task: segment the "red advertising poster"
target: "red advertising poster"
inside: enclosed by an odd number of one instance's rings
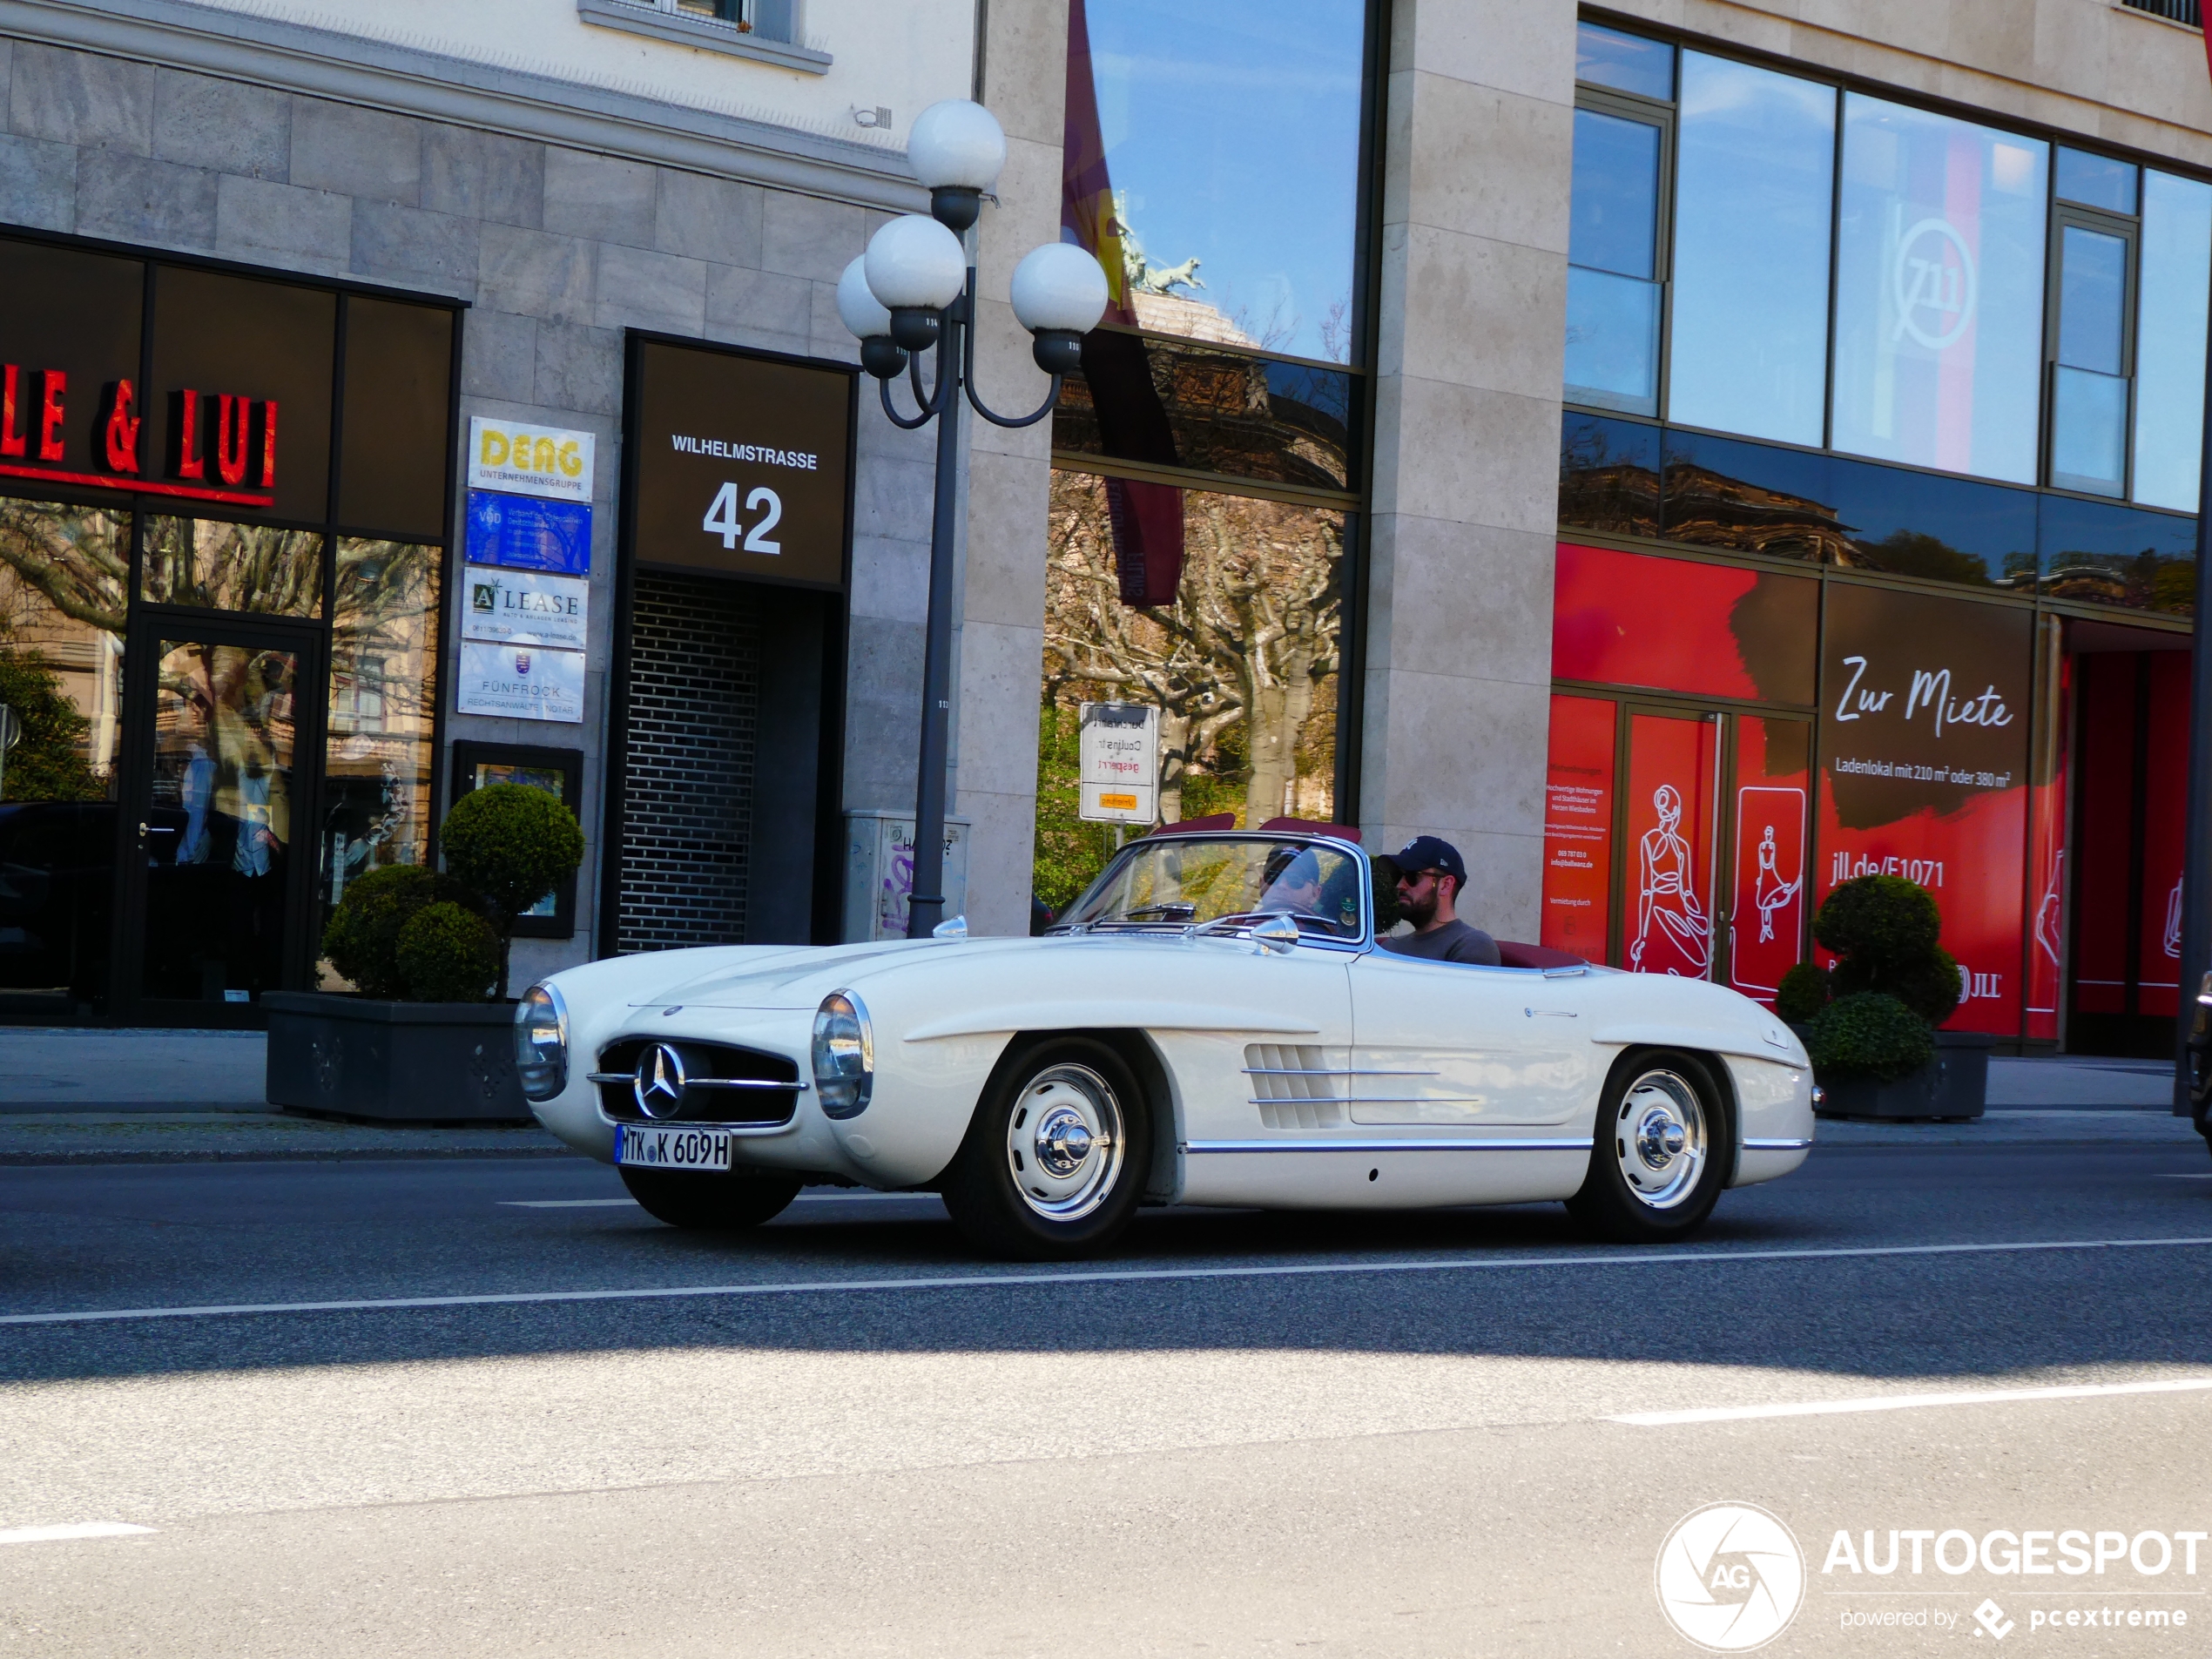
[[[1717,718],[1637,713],[1629,719],[1622,967],[1631,971],[1708,978],[1712,968]]]
[[[2010,1035],[2021,1030],[2032,617],[2014,609],[1835,583],[1827,596],[1820,761],[1823,779],[1815,903],[1842,880],[1866,873],[1898,874],[1926,887],[1943,913],[1942,939],[1966,975],[1966,994],[1950,1027]]]
[[[2134,793],[2135,717],[2139,656],[2131,652],[2097,652],[2079,658],[2080,686],[2080,860],[2074,876],[2074,981],[2070,1007],[2074,1015],[2122,1015],[2128,1012],[2128,929],[2134,897],[2129,891]]]
[[[2142,792],[2143,878],[2140,905],[2138,1013],[2171,1017],[2177,1013],[2182,941],[2182,887],[2186,833],[2189,654],[2180,650],[2148,652],[2148,738]]]
[[[2066,804],[2073,691],[2072,658],[2055,651],[2047,660],[2049,714],[2033,765],[2030,795],[2029,893],[2030,931],[2026,948],[2027,981],[2025,1035],[2030,1039],[2055,1040],[2059,1035],[2058,1011],[2065,954]]]
[[[1815,698],[1813,671],[1819,589],[1811,578],[1561,543],[1555,564],[1554,675],[1559,678],[1808,706]]]
[[[1616,705],[1609,700],[1554,694],[1551,700],[1541,943],[1595,961],[1606,961],[1612,856]]]
[[[1728,981],[1734,988],[1770,1006],[1784,974],[1801,959],[1804,940],[1806,877],[1809,872],[1810,726],[1802,721],[1744,717],[1737,721]]]

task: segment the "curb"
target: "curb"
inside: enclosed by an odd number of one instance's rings
[[[566,1146],[510,1148],[462,1147],[450,1148],[353,1148],[240,1150],[111,1150],[99,1149],[32,1153],[0,1153],[0,1168],[76,1165],[126,1165],[225,1163],[310,1163],[410,1160],[550,1158],[583,1157]]]

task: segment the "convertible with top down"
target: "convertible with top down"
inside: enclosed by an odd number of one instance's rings
[[[1143,1204],[1321,1209],[1406,1208],[1561,1201],[1597,1234],[1627,1242],[1676,1241],[1702,1225],[1723,1189],[1776,1178],[1802,1163],[1813,1138],[1812,1074],[1797,1037],[1764,1007],[1704,980],[1615,972],[1534,947],[1503,943],[1500,967],[1425,961],[1377,948],[1375,870],[1351,837],[1292,829],[1178,831],[1173,826],[1129,843],[1044,937],[968,938],[950,923],[935,938],[845,946],[703,948],[627,956],[565,970],[532,987],[519,1007],[516,1041],[524,1091],[543,1124],[573,1147],[613,1164],[644,1209],[675,1226],[730,1230],[768,1221],[810,1183],[936,1192],[968,1238],[988,1252],[1029,1259],[1078,1258],[1107,1249]]]

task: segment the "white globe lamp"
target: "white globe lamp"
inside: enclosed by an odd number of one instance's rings
[[[966,284],[966,256],[959,238],[943,225],[926,215],[910,214],[890,220],[873,235],[862,260],[867,288],[891,316],[891,336],[907,351],[924,350],[936,341],[939,329],[937,315],[961,294]]]
[[[932,215],[957,232],[964,232],[979,217],[981,195],[993,190],[1007,158],[1007,144],[1001,126],[984,106],[967,99],[948,99],[930,105],[915,120],[909,137],[907,157],[919,182],[932,192]]]
[[[1106,275],[1093,255],[1067,242],[1038,246],[1018,263],[1010,279],[1010,299],[1017,320],[1035,335],[1033,355],[1040,368],[1048,374],[1066,374],[1078,371],[1081,360],[1081,336],[1096,326],[1109,301]]]

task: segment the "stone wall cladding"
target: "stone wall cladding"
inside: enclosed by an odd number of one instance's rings
[[[576,940],[516,941],[517,981],[596,955],[597,846],[613,611],[624,333],[630,326],[800,355],[853,361],[858,350],[835,318],[834,280],[886,215],[860,206],[97,53],[0,37],[5,132],[0,134],[0,221],[466,300],[461,417],[481,415],[588,428],[597,437],[590,671],[583,727],[455,715],[446,736],[584,749],[583,820],[590,847],[580,878]],[[867,398],[861,406],[846,764],[850,806],[910,804],[929,517],[929,434],[900,435]],[[444,664],[450,685],[458,641],[449,638]]]

